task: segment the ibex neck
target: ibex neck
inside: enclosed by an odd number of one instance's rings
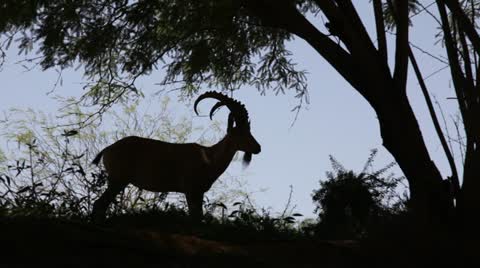
[[[219,175],[224,172],[232,160],[236,152],[236,149],[231,137],[227,134],[221,141],[214,145],[209,148],[209,154],[212,159],[212,163],[211,165],[215,167],[214,170]]]

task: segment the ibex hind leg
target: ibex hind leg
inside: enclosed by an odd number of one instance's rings
[[[188,209],[190,216],[194,222],[199,222],[202,220],[203,216],[203,193],[186,193],[186,197],[188,206]]]
[[[114,200],[118,193],[120,193],[126,186],[126,184],[110,183],[109,184],[105,192],[101,195],[99,199],[94,202],[92,212],[91,218],[94,223],[102,223],[105,219],[106,210],[107,210],[110,203]],[[113,180],[108,180],[111,181]]]

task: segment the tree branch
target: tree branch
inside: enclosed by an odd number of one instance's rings
[[[376,55],[376,49],[366,29],[355,8],[350,0],[336,0],[337,4],[344,13],[345,22],[345,27],[349,28],[345,31],[351,34],[351,40],[352,44],[356,44],[358,42],[359,45],[354,46],[358,49],[359,48],[368,50],[369,55]]]
[[[409,20],[408,15],[408,1],[395,1],[396,6],[393,6],[391,0],[388,0],[388,4],[389,4],[393,11],[394,15],[397,25],[396,44],[395,59],[394,80],[396,84],[400,90],[404,91],[406,90],[406,86],[408,70],[409,42],[408,41]]]
[[[467,150],[472,139],[472,133],[470,125],[470,118],[468,115],[468,113],[464,91],[465,91],[465,78],[461,68],[460,63],[458,57],[458,51],[453,38],[452,35],[447,13],[444,5],[442,0],[438,0],[437,4],[442,23],[442,27],[444,34],[445,44],[449,60],[451,73],[458,102],[464,125],[467,138]]]
[[[461,23],[462,29],[468,37],[474,47],[475,50],[478,54],[480,51],[480,37],[477,31],[476,31],[474,23],[470,20],[463,10],[458,1],[454,0],[437,0],[437,3],[441,2],[445,3],[450,10],[453,14],[459,21]]]
[[[314,0],[314,1],[317,5],[327,17],[329,20],[335,22],[340,19],[342,15],[339,9],[334,3],[332,0]]]
[[[347,47],[350,55],[350,67],[356,69],[348,71],[355,75],[357,80],[362,82],[356,85],[345,75],[350,75],[338,69],[338,65],[334,57],[332,62],[330,53],[321,53],[322,45],[317,43],[320,40],[312,40],[318,35],[314,33],[307,35],[306,40],[350,83],[363,96],[367,99],[367,101],[377,108],[382,105],[379,101],[381,95],[385,93],[385,88],[391,88],[384,85],[386,81],[392,79],[388,66],[379,53],[365,29],[351,1],[343,0],[337,0],[338,7],[331,1],[314,0],[326,16],[331,20],[336,23],[337,29],[339,29],[339,37]],[[364,68],[365,64],[373,62],[374,60],[375,64],[368,64],[369,68]]]
[[[356,66],[351,54],[345,50],[326,35],[320,31],[313,25],[293,6],[289,6],[282,1],[277,2],[270,0],[262,0],[258,1],[250,0],[245,0],[245,6],[251,13],[260,18],[262,22],[270,26],[286,30],[298,36],[306,41],[323,57],[355,88],[363,95],[369,95],[365,90],[361,90],[365,87],[364,79],[358,70],[362,70],[363,66]],[[328,12],[324,11],[329,18],[336,18],[341,15],[335,5],[330,1],[321,1],[317,0],[315,1],[321,8],[325,7]],[[285,20],[286,16],[290,19]]]
[[[449,148],[434,109],[433,104],[428,92],[425,82],[423,78],[419,67],[412,51],[409,46],[409,57],[411,62],[418,81],[426,102],[431,117],[436,131],[439,138],[444,151],[451,169],[452,175],[452,180],[454,184],[454,195],[457,196],[460,188],[459,179],[455,163],[452,152]]]
[[[380,56],[383,60],[385,65],[388,66],[388,54],[386,37],[385,32],[384,16],[382,8],[382,4],[381,0],[373,0],[373,4],[375,19],[376,30],[377,36],[378,45],[378,49]]]
[[[465,95],[468,100],[472,100],[471,95],[472,92],[468,92],[471,90],[473,91],[474,87],[474,82],[472,69],[469,51],[470,51],[463,31],[459,31],[459,39],[462,50],[461,51],[461,55],[463,59],[465,76],[465,83],[469,85],[468,86],[465,91]]]

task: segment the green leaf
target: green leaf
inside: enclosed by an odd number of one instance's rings
[[[72,130],[66,131],[66,129],[62,135],[63,136],[68,137],[76,135],[79,133],[77,130]]]

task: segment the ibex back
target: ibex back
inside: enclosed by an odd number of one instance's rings
[[[179,144],[132,136],[124,138],[107,147],[100,152],[92,162],[98,165],[102,157],[107,174],[108,187],[99,199],[94,203],[92,217],[95,222],[100,222],[104,220],[106,211],[109,205],[115,198],[128,184],[132,184],[142,189],[155,192],[179,192],[185,194],[190,214],[194,219],[198,220],[203,216],[202,207],[204,193],[208,191],[212,185],[226,169],[232,160],[234,155],[238,151],[245,151],[244,160],[247,165],[251,158],[251,154],[259,154],[262,149],[251,133],[247,110],[244,105],[218,92],[205,92],[195,101],[194,109],[197,114],[197,105],[202,99],[213,98],[219,100],[210,111],[210,119],[217,108],[227,106],[230,111],[226,136],[216,144],[210,147],[203,146],[195,143],[187,143]]]

